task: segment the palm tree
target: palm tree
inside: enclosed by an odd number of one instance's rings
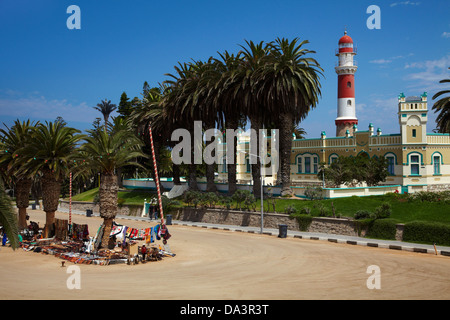
[[[244,102],[244,91],[246,88],[244,80],[248,78],[246,71],[243,67],[243,57],[241,52],[235,55],[226,51],[222,53],[219,53],[220,59],[215,59],[216,68],[220,75],[217,80],[215,85],[210,92],[210,95],[215,97],[212,100],[217,113],[218,127],[224,132],[228,129],[237,130],[242,123],[242,119],[247,117],[247,113]],[[234,146],[227,145],[227,158],[233,157],[232,161],[227,161],[228,189],[228,194],[233,195],[237,189],[236,168],[237,159],[236,154],[237,140],[235,136],[232,142]],[[232,154],[228,154],[229,150],[235,150]]]
[[[0,129],[0,132],[3,136],[3,140],[0,153],[0,166],[5,168],[5,173],[14,180],[16,193],[16,203],[19,215],[19,228],[22,229],[26,228],[26,218],[27,212],[26,210],[29,205],[29,196],[33,179],[22,172],[21,176],[18,172],[18,157],[23,157],[23,155],[18,153],[18,150],[25,147],[29,141],[32,128],[36,125],[29,120],[21,122],[17,119],[11,128],[9,128],[5,125],[8,130]]]
[[[108,243],[113,220],[117,214],[118,186],[116,173],[116,169],[128,165],[133,165],[140,166],[134,159],[145,156],[141,151],[142,142],[129,130],[110,130],[108,131],[90,131],[91,135],[84,138],[85,142],[80,148],[78,157],[80,165],[77,169],[76,176],[80,174],[96,174],[100,171],[100,187],[99,191],[100,215],[104,220],[104,231],[102,239],[102,246],[105,247]]]
[[[255,74],[255,80],[258,84],[257,89],[257,94],[264,102],[264,107],[271,112],[278,115],[278,126],[280,129],[280,170],[282,189],[282,194],[292,194],[290,187],[290,169],[292,141],[292,136],[294,125],[304,119],[312,108],[316,106],[321,93],[320,88],[319,76],[322,70],[316,60],[312,58],[306,57],[306,54],[315,53],[302,47],[309,42],[305,40],[300,43],[298,38],[291,40],[277,38],[274,42],[270,43],[270,53],[266,62]]]
[[[111,100],[108,100],[106,99],[102,101],[95,107],[93,108],[101,112],[104,118],[105,126],[105,131],[108,124],[108,120],[111,113],[117,109],[117,107],[116,105],[111,103]]]
[[[195,91],[194,80],[197,76],[193,70],[193,64],[189,63],[180,63],[174,67],[176,74],[165,74],[174,79],[172,80],[167,80],[163,83],[169,87],[161,103],[163,107],[163,117],[172,129],[179,128],[185,128],[190,132],[190,136],[194,138],[194,120],[201,120],[199,119],[195,119],[195,108],[197,107],[194,103],[194,93]],[[188,184],[190,189],[198,190],[197,177],[197,166],[191,156],[191,160],[188,165],[189,171],[189,175]],[[191,138],[191,155],[194,155],[194,148],[197,147],[194,143]]]
[[[168,90],[167,86],[161,85],[158,87],[148,88],[148,86],[144,85],[143,96],[141,103],[135,106],[129,118],[131,123],[134,127],[137,134],[141,138],[145,145],[144,148],[146,154],[151,154],[151,147],[149,131],[151,125],[155,152],[156,161],[159,165],[158,168],[158,177],[161,177],[162,159],[168,160],[167,157],[163,157],[163,155],[167,155],[167,147],[170,145],[169,140],[172,129],[170,121],[166,121],[163,109],[163,105],[161,101]],[[156,181],[156,177],[152,159],[145,164],[153,178],[155,183],[159,183],[161,191],[163,187],[160,181]],[[164,168],[168,170],[168,161],[164,161]]]
[[[45,236],[52,236],[55,213],[58,207],[61,187],[61,183],[73,167],[76,148],[78,143],[83,137],[79,130],[66,126],[59,121],[40,123],[35,127],[32,128],[31,136],[28,144],[16,152],[20,154],[24,157],[18,157],[19,174],[26,174],[29,178],[41,174],[41,182],[43,206],[46,213],[46,217]]]
[[[19,243],[18,234],[19,233],[16,216],[13,209],[12,205],[11,200],[5,191],[4,185],[2,179],[0,179],[0,223],[3,227],[3,231],[7,236],[10,242],[11,246],[14,250],[19,247]]]
[[[436,119],[437,126],[440,133],[450,133],[450,96],[446,96],[435,102],[432,108],[436,113],[440,112]],[[442,95],[450,93],[450,90],[443,90],[438,92],[434,95],[432,99],[434,100]],[[443,79],[438,83],[449,83],[450,79]]]
[[[269,45],[262,41],[255,43],[252,41],[246,41],[247,47],[241,46],[242,50],[241,53],[243,56],[242,62],[240,67],[242,76],[240,80],[240,91],[239,98],[250,120],[251,128],[257,133],[256,140],[254,145],[258,146],[258,151],[254,151],[259,154],[260,139],[259,132],[268,117],[267,115],[271,113],[263,103],[264,103],[257,94],[260,84],[256,76],[260,69],[266,64],[269,52]],[[253,157],[254,164],[251,165],[253,184],[253,194],[258,198],[260,197],[261,181],[261,161],[259,157]]]

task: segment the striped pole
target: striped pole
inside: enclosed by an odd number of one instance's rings
[[[72,217],[72,172],[70,172],[70,176],[69,193],[69,233],[71,233]]]
[[[155,174],[155,183],[157,188],[158,200],[160,209],[161,223],[162,224],[164,224],[163,208],[162,204],[160,188],[157,166],[155,154],[153,139],[151,125],[149,127],[149,131],[151,146],[152,155]]]

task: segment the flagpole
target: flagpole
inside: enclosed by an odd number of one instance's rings
[[[161,224],[164,224],[164,219],[162,202],[161,197],[160,185],[159,180],[157,166],[155,153],[153,139],[151,124],[149,127],[149,131],[151,146],[153,160],[153,164],[155,173],[155,184],[157,189],[158,199],[159,203],[161,220]]]

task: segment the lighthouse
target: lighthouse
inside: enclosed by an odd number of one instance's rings
[[[354,59],[356,52],[354,49],[352,37],[348,36],[345,30],[344,36],[339,39],[339,48],[336,54],[339,60],[335,70],[338,76],[338,98],[337,117],[335,121],[336,127],[336,137],[346,136],[346,131],[353,132],[353,126],[358,124],[358,119],[356,118],[355,105],[355,94],[354,75],[357,69]]]

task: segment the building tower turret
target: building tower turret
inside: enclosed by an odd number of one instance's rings
[[[358,119],[356,118],[355,105],[355,96],[354,75],[357,69],[357,67],[353,57],[356,53],[353,46],[353,42],[352,38],[348,36],[346,30],[344,36],[339,41],[339,49],[336,54],[339,58],[338,64],[335,68],[335,70],[338,75],[338,102],[337,117],[335,121],[336,127],[336,137],[345,136],[347,130],[353,133],[353,126],[358,124]]]

